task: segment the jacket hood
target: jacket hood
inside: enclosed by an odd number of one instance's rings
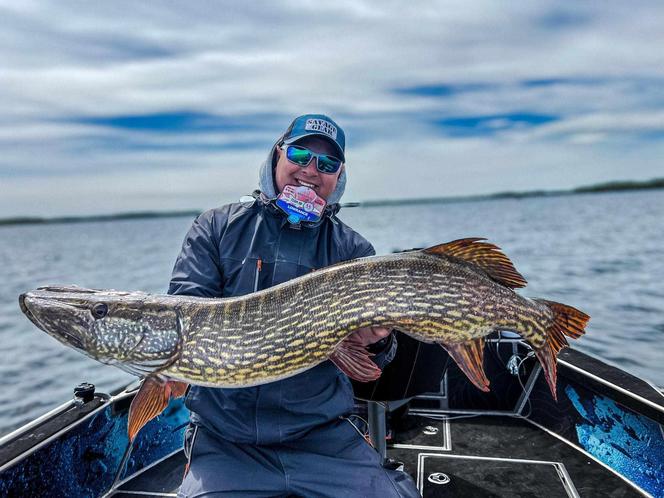
[[[272,200],[277,198],[279,194],[274,181],[274,176],[272,171],[272,167],[276,145],[282,140],[280,138],[271,148],[266,160],[261,166],[259,176],[259,189],[268,199]],[[331,206],[339,203],[344,192],[347,178],[345,167],[338,179],[336,187],[332,193],[327,199],[327,205]]]

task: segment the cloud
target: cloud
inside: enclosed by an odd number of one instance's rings
[[[450,195],[491,191],[505,187],[536,188],[653,175],[663,136],[661,119],[664,108],[664,56],[658,48],[664,41],[661,25],[664,7],[652,2],[562,5],[546,0],[517,5],[488,2],[434,2],[408,7],[396,2],[341,1],[330,4],[295,0],[286,2],[216,3],[131,2],[81,3],[37,1],[0,3],[0,101],[0,183],[14,192],[0,197],[0,215],[66,213],[142,208],[163,209],[231,200],[244,193],[267,149],[295,115],[306,112],[330,113],[348,132],[348,159],[359,166],[347,192],[357,198],[393,197],[407,191],[414,195]],[[87,197],[100,180],[126,202],[99,193],[96,203],[80,205],[72,199]],[[54,185],[78,189],[72,195],[58,197]],[[403,163],[410,163],[418,175],[404,174]],[[439,164],[458,164],[442,176]],[[556,160],[565,178],[552,176]],[[176,184],[170,190],[161,183],[167,177]],[[186,189],[171,179],[180,174]],[[576,173],[565,170],[568,163],[576,164]],[[632,148],[639,143],[637,166]],[[392,191],[398,178],[403,192]],[[210,190],[224,183],[217,196]],[[220,182],[205,182],[210,174]]]

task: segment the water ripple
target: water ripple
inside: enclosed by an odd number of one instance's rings
[[[632,373],[664,386],[664,260],[661,256],[664,238],[661,222],[664,217],[664,191],[469,202],[451,204],[357,208],[341,211],[341,218],[371,241],[379,254],[414,247],[426,247],[458,238],[483,235],[501,247],[530,283],[522,295],[550,298],[576,306],[592,315],[587,334],[574,346],[607,359]],[[0,435],[71,398],[73,387],[82,381],[92,381],[100,390],[108,392],[135,379],[120,370],[97,363],[38,331],[20,312],[16,298],[21,292],[49,283],[73,283],[94,288],[139,289],[160,293],[166,289],[172,267],[190,221],[190,217],[97,223],[0,227],[0,257],[3,261],[3,285],[0,289],[0,373],[6,381],[0,396]]]

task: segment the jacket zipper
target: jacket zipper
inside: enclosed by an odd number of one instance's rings
[[[259,276],[262,269],[262,260],[263,259],[259,258],[257,259],[255,277],[254,283],[254,287],[253,291],[256,292],[258,291],[259,281]]]

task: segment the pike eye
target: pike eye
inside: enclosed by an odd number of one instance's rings
[[[96,319],[100,319],[104,317],[105,317],[108,312],[108,308],[107,304],[103,303],[98,303],[93,306],[93,307],[91,311],[94,318]]]

